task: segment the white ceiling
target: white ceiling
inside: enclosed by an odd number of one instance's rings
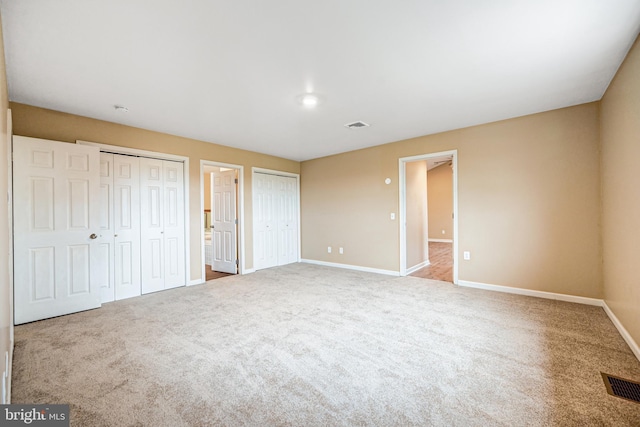
[[[23,103],[298,160],[304,160],[418,136],[599,100],[640,29],[640,0],[349,0],[227,0],[0,0],[4,33],[10,100]],[[321,103],[314,111],[302,108],[295,98],[309,90],[321,95]],[[360,120],[372,125],[358,130],[344,128],[344,124]],[[114,105],[128,106],[129,113],[116,112]]]

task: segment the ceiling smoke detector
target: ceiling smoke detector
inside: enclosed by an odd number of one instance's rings
[[[356,121],[356,122],[349,123],[344,125],[346,127],[350,129],[358,129],[366,127],[369,127],[370,125],[364,122],[360,121]]]

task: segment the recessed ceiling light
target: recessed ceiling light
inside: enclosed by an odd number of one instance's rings
[[[129,112],[129,109],[126,107],[118,105],[115,105],[114,107],[116,111],[123,113],[125,113]]]
[[[311,93],[307,93],[297,97],[298,101],[303,107],[308,108],[314,108],[320,104],[320,98],[317,94]]]

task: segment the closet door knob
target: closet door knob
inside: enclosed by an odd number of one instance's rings
[[[91,240],[92,239],[96,239],[98,236],[94,233],[89,236]]]

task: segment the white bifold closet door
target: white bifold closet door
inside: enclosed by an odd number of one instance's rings
[[[142,259],[142,290],[143,294],[185,285],[185,248],[183,163],[147,158],[140,158],[141,255]]]
[[[101,184],[100,225],[101,230],[99,242],[101,263],[100,286],[102,303],[132,297],[141,295],[140,238],[140,205],[139,201],[140,189],[139,158],[130,156],[107,153],[101,153],[100,165]]]
[[[292,263],[298,261],[298,198],[297,179],[293,177],[283,176],[261,173],[254,173],[253,189],[254,193],[254,263],[257,270]]]
[[[19,324],[94,308],[100,307],[98,234],[100,230],[100,191],[100,157],[98,148],[46,140],[15,136],[13,140],[14,274],[14,322]]]

